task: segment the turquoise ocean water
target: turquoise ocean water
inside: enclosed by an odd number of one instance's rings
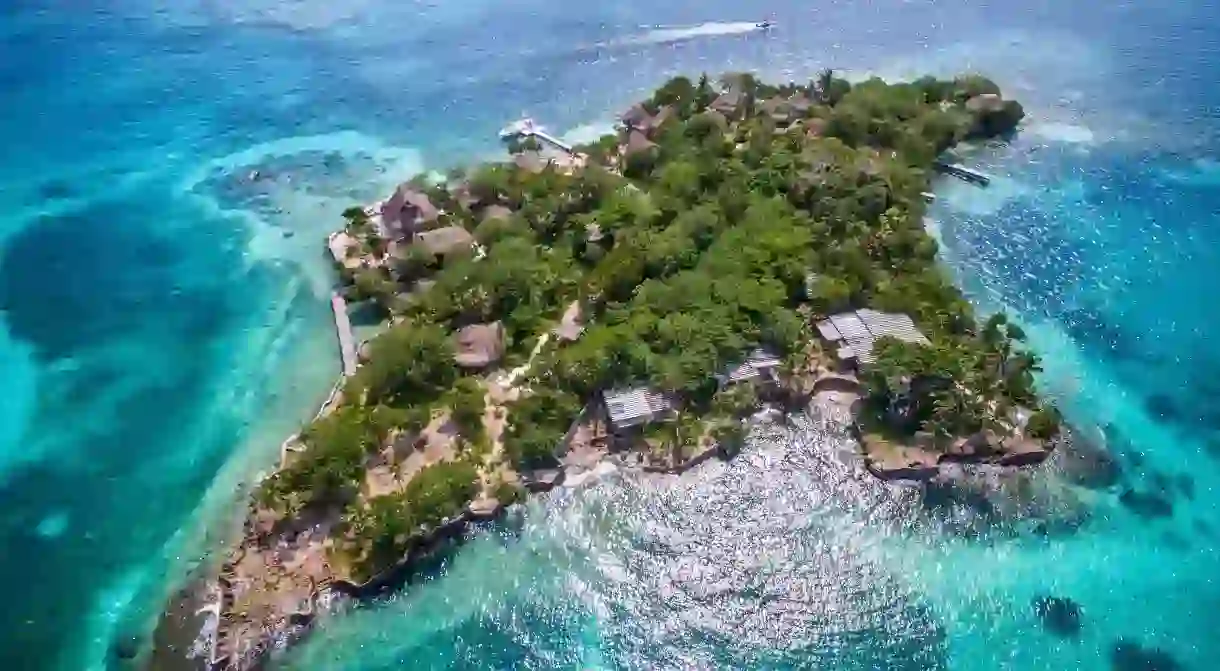
[[[0,618],[0,669],[114,669],[113,641],[147,633],[167,594],[209,548],[241,488],[272,462],[279,443],[325,395],[338,367],[325,297],[330,282],[320,240],[345,205],[381,195],[403,177],[492,154],[496,130],[525,111],[571,137],[590,136],[635,96],[673,74],[753,68],[773,77],[806,77],[822,66],[889,76],[974,69],[987,72],[1028,103],[1028,125],[1012,146],[982,150],[970,158],[998,177],[986,192],[953,182],[940,185],[931,218],[947,263],[978,305],[1019,314],[1047,362],[1042,382],[1080,427],[1120,457],[1123,481],[1105,490],[1063,487],[1050,474],[1035,484],[1051,493],[1020,514],[970,512],[859,477],[842,437],[812,421],[761,432],[740,459],[666,483],[617,474],[534,501],[502,529],[482,531],[433,573],[404,593],[328,621],[283,663],[293,669],[559,668],[1076,669],[1143,668],[1112,652],[1118,641],[1159,649],[1190,670],[1215,668],[1220,475],[1220,351],[1214,333],[1220,262],[1220,43],[1214,30],[1220,12],[1212,3],[893,1],[601,3],[319,1],[14,0],[0,9],[0,381],[0,568],[9,579]],[[1040,629],[1029,602],[1043,593],[1071,597],[1083,607],[1080,637],[1060,639]],[[780,21],[770,36],[748,30],[763,17]]]

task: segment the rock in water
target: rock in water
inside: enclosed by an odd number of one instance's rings
[[[140,642],[135,636],[128,636],[115,641],[112,646],[112,653],[114,657],[120,660],[131,660],[137,658],[140,652]]]
[[[1072,432],[1060,453],[1059,460],[1063,474],[1073,484],[1092,489],[1104,489],[1118,484],[1122,476],[1122,467],[1109,451],[1095,442],[1090,440],[1080,432]]]
[[[1161,494],[1154,492],[1142,492],[1127,488],[1119,497],[1120,503],[1139,516],[1146,518],[1161,518],[1173,516],[1173,502]]]
[[[1181,671],[1184,667],[1168,653],[1157,648],[1146,648],[1139,645],[1120,640],[1114,645],[1111,655],[1112,667],[1117,671]]]
[[[1033,599],[1033,606],[1036,614],[1042,621],[1044,628],[1051,633],[1064,637],[1077,636],[1081,628],[1081,610],[1079,605],[1071,599],[1051,596],[1042,596]]]

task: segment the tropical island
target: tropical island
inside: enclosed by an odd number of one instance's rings
[[[979,324],[969,304],[937,265],[937,243],[923,229],[924,210],[937,158],[960,142],[1001,137],[1015,130],[1025,112],[984,76],[852,84],[827,70],[807,84],[768,85],[747,74],[672,80],[621,116],[619,132],[572,148],[524,129],[504,134],[512,160],[454,172],[443,181],[415,178],[378,205],[348,209],[344,228],[329,239],[345,298],[373,309],[383,324],[325,408],[285,449],[279,468],[257,489],[240,542],[224,564],[219,581],[221,620],[213,666],[250,669],[271,649],[305,632],[320,600],[331,594],[362,596],[393,585],[418,558],[474,520],[495,518],[504,507],[612,454],[629,466],[670,473],[738,451],[760,403],[801,411],[815,398],[841,404],[853,420],[869,470],[885,478],[927,478],[951,460],[1023,465],[1045,459],[1059,430],[1059,413],[1038,400],[1032,380],[1039,360],[1021,345],[1025,334],[999,314]]]

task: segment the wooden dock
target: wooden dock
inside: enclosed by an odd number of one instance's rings
[[[574,154],[574,149],[571,145],[560,140],[535,125],[532,119],[526,118],[518,121],[501,131],[500,135],[502,139],[515,138],[534,138],[551,145],[568,154]]]
[[[948,174],[981,186],[988,186],[991,180],[990,176],[982,172],[957,163],[950,163],[946,161],[937,160],[934,165],[937,170],[943,173]]]
[[[356,341],[352,329],[345,300],[339,292],[332,292],[331,303],[338,340],[339,340],[343,375],[349,377],[355,374],[358,365]]]

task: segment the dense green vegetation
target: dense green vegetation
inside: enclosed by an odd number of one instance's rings
[[[345,521],[354,540],[355,576],[365,579],[403,556],[413,534],[435,527],[446,519],[458,516],[467,504],[478,492],[478,475],[474,465],[463,460],[428,466],[415,475],[401,492],[373,498],[367,506],[351,509]]]
[[[937,246],[921,225],[933,158],[961,140],[1010,133],[1024,115],[1018,103],[1002,100],[995,84],[979,76],[895,84],[872,80],[854,85],[825,71],[809,84],[772,87],[745,75],[729,75],[718,87],[706,78],[669,80],[643,107],[660,120],[631,136],[608,136],[579,149],[589,157],[587,167],[570,171],[488,164],[439,184],[415,182],[442,213],[432,225],[465,227],[478,245],[439,257],[409,242],[392,245],[378,238],[374,225],[359,207],[343,213],[373,264],[342,274],[350,298],[375,301],[395,324],[369,345],[366,361],[344,390],[345,407],[305,431],[306,450],[263,488],[268,502],[346,503],[349,533],[366,568],[401,553],[411,530],[453,514],[476,493],[474,459],[429,466],[399,493],[365,501],[355,494],[364,461],[392,435],[420,430],[442,406],[468,443],[481,443],[483,400],[481,378],[454,365],[452,334],[467,325],[500,321],[507,335],[503,369],[521,363],[572,301],[579,301],[587,324],[579,340],[547,344],[533,363],[524,395],[510,407],[504,455],[516,470],[554,464],[556,445],[584,404],[602,389],[646,383],[679,399],[681,419],[669,433],[696,439],[703,430],[731,444],[741,441],[740,418],[756,405],[751,393],[720,390],[713,376],[759,345],[795,357],[811,337],[811,320],[846,308],[867,307],[910,314],[933,343],[928,348],[883,341],[878,364],[865,372],[872,409],[904,433],[925,430],[946,435],[987,427],[1018,406],[1039,409],[1031,384],[1037,360],[1019,348],[1020,330],[998,317],[979,328],[969,305],[936,265]],[[1058,425],[1053,411],[1038,410],[1029,431],[1049,437]],[[735,107],[718,98],[725,89],[737,95]],[[537,149],[529,140],[509,149]],[[508,497],[512,485],[494,486]]]
[[[1010,424],[1018,407],[1039,408],[1033,385],[1033,374],[1039,370],[1037,356],[1018,347],[1025,337],[1023,332],[1000,313],[989,318],[979,332],[958,337],[942,337],[928,346],[913,345],[886,338],[876,345],[877,362],[864,370],[864,378],[873,410],[886,419],[887,428],[909,434],[925,430],[942,439],[969,435],[988,428],[1004,436],[1011,432]],[[1047,409],[1036,412],[1031,420],[1031,435],[1040,438],[1053,437],[1057,423],[1053,410]]]
[[[505,446],[511,462],[520,468],[535,468],[555,465],[555,453],[561,436],[565,434],[581,410],[581,402],[578,397],[563,390],[539,387],[513,405],[511,422],[505,437]]]

